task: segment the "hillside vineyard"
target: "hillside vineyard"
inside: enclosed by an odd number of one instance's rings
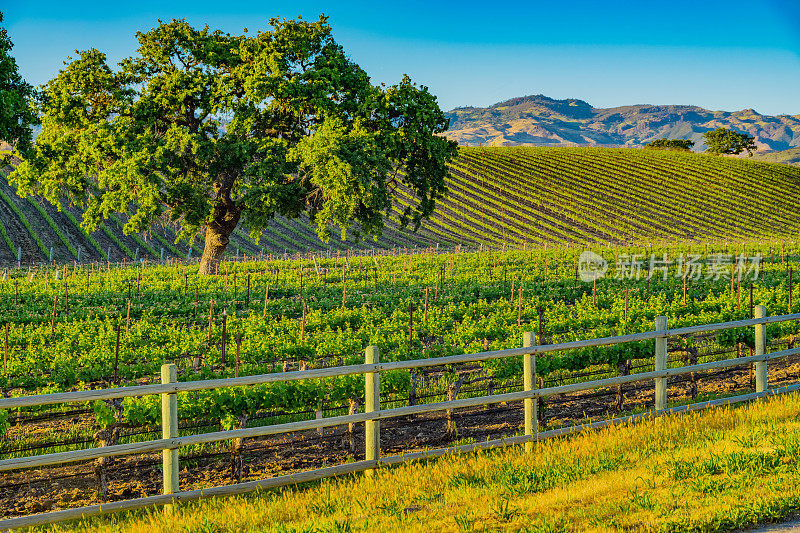
[[[199,276],[187,243],[175,243],[169,226],[143,235],[122,235],[123,213],[88,235],[77,226],[82,212],[72,206],[60,211],[2,189],[4,260],[0,282],[0,333],[3,350],[1,392],[8,397],[156,383],[163,364],[174,364],[179,382],[238,377],[363,363],[367,346],[378,346],[382,363],[517,348],[528,331],[542,344],[652,331],[656,316],[668,316],[670,328],[749,318],[760,303],[771,316],[792,313],[800,297],[793,274],[800,262],[799,219],[792,206],[799,168],[682,153],[635,150],[530,148],[468,148],[453,162],[448,196],[417,234],[392,230],[378,242],[322,244],[306,221],[277,221],[259,245],[240,234],[218,276]],[[177,413],[182,430],[203,433],[356,413],[365,406],[364,376],[350,375],[179,393]],[[158,395],[0,411],[0,460],[159,438],[162,406]],[[181,456],[183,486],[202,487],[230,476],[238,481],[359,458],[359,427],[276,438],[198,445]],[[158,459],[146,456],[6,474],[0,484],[0,506],[8,517],[37,512],[39,500],[60,508],[154,494],[160,490]],[[390,408],[523,390],[523,364],[519,357],[380,373],[381,407]],[[545,353],[535,361],[539,386],[554,386],[652,370],[654,341]],[[398,451],[513,435],[519,430],[519,406],[500,405],[412,420],[424,431],[415,436],[386,425],[387,445]],[[540,428],[560,427],[646,408],[651,399],[647,389],[619,387],[540,401],[538,409]],[[670,340],[668,365],[681,366],[746,355],[755,348],[752,327]],[[670,398],[684,401],[751,384],[745,369],[674,379]],[[767,325],[770,351],[793,347],[800,328],[794,321]],[[603,278],[584,280],[582,252],[590,252],[608,267]],[[793,375],[788,366],[775,369],[772,380],[782,383]],[[10,251],[27,242],[20,268]],[[268,246],[291,239],[296,248]],[[302,466],[287,449],[302,450]],[[396,213],[408,198],[399,190]]]
[[[277,218],[257,242],[241,228],[236,229],[227,252],[229,257],[256,257],[266,253],[322,252],[345,253],[351,249],[386,249],[460,245],[498,247],[532,245],[638,244],[684,240],[726,242],[765,237],[785,238],[800,233],[800,214],[794,207],[800,168],[688,153],[636,149],[501,147],[497,148],[462,148],[451,167],[447,196],[438,202],[436,212],[416,233],[399,229],[399,213],[412,200],[409,192],[399,188],[383,237],[375,239],[339,241],[337,229],[328,243],[321,242],[312,223],[306,219],[293,220]],[[166,223],[145,234],[124,235],[121,229],[127,215],[118,212],[97,231],[88,234],[78,226],[83,213],[76,207],[64,205],[61,211],[39,199],[20,199],[3,179],[0,183],[0,265],[34,264],[51,260],[63,263],[102,261],[160,260],[164,258],[199,258],[203,241],[175,242],[176,231]]]

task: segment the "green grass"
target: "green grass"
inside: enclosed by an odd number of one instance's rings
[[[55,531],[316,531],[380,531],[405,533],[435,531],[723,531],[779,519],[800,506],[800,419],[800,395],[791,395],[753,403],[642,421],[537,443],[532,454],[526,454],[520,446],[444,457],[379,470],[373,479],[360,474],[241,496],[212,499],[183,504],[175,518],[166,518],[158,508],[59,525]]]

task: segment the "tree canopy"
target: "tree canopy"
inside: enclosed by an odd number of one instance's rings
[[[750,156],[753,151],[757,150],[753,137],[745,133],[740,133],[724,127],[720,127],[704,134],[705,139],[704,144],[708,146],[706,151],[717,155],[728,154],[737,155],[746,150]]]
[[[7,142],[22,154],[28,154],[31,148],[32,136],[31,125],[38,123],[36,115],[30,106],[30,100],[35,94],[33,87],[24,81],[18,71],[18,67],[14,58],[10,55],[13,45],[5,28],[0,26],[0,139]],[[0,11],[0,23],[3,23],[3,15]]]
[[[688,151],[696,144],[692,141],[687,139],[658,139],[646,144],[644,148]]]
[[[55,204],[64,199],[85,206],[84,226],[92,230],[114,211],[131,213],[125,232],[142,231],[165,213],[180,225],[183,238],[205,229],[205,244],[200,273],[214,273],[239,220],[256,237],[276,214],[295,218],[306,212],[315,222],[321,239],[329,239],[331,224],[364,235],[381,233],[395,189],[402,187],[417,199],[402,212],[401,222],[416,227],[433,212],[435,201],[444,194],[447,163],[456,153],[456,144],[440,135],[449,123],[426,87],[415,85],[407,76],[394,86],[375,86],[334,40],[326,16],[316,21],[271,19],[269,31],[237,35],[193,27],[183,20],[173,20],[138,35],[138,52],[112,69],[103,53],[91,48],[66,64],[57,77],[44,86],[37,106],[43,123],[33,154],[18,166],[11,179],[23,196],[36,191]]]

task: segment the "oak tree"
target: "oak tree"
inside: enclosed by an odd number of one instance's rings
[[[174,20],[138,34],[138,52],[112,69],[103,53],[92,48],[66,64],[57,77],[43,86],[38,106],[43,125],[32,156],[19,165],[11,178],[21,194],[39,193],[55,204],[65,199],[85,207],[83,223],[90,230],[115,211],[130,213],[125,232],[141,231],[165,214],[180,225],[182,238],[205,232],[205,245],[200,266],[201,274],[215,273],[234,229],[240,222],[256,237],[276,214],[295,218],[305,213],[316,223],[318,235],[326,241],[336,225],[343,235],[348,227],[359,236],[380,233],[392,205],[393,192],[401,186],[416,199],[402,211],[401,222],[418,227],[445,191],[446,164],[456,153],[456,144],[440,135],[449,125],[432,94],[406,77],[395,86],[376,86],[334,40],[326,16],[315,21],[271,19],[268,31],[237,35],[193,27],[183,20]]]
[[[686,139],[658,139],[645,144],[645,148],[652,149],[674,150],[679,151],[690,151],[695,144],[693,141]]]
[[[733,130],[723,127],[704,133],[705,140],[704,143],[708,147],[706,151],[717,155],[726,154],[737,155],[746,150],[750,156],[757,149],[753,137],[745,133],[739,133]]]
[[[30,105],[30,100],[35,95],[33,87],[24,80],[19,73],[17,64],[14,58],[10,53],[13,45],[4,27],[0,27],[0,140],[5,141],[22,154],[28,154],[31,147],[32,135],[31,126],[37,123],[37,117]],[[0,12],[0,23],[3,23],[3,14]]]

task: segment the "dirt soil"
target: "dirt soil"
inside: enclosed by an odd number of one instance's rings
[[[160,453],[109,459],[104,468],[108,487],[107,496],[102,496],[95,462],[4,473],[0,486],[0,509],[4,518],[159,494],[161,489]],[[364,459],[364,424],[356,424],[352,438],[354,452],[346,426],[325,429],[324,436],[315,430],[262,438],[246,439],[242,445],[242,482]],[[523,426],[522,401],[503,404],[454,410],[457,435],[446,434],[446,417],[444,413],[432,413],[381,421],[382,456],[442,447],[471,438],[476,442],[520,433]],[[574,424],[615,415],[614,405],[617,393],[616,388],[588,391],[547,398],[543,402],[540,430]],[[181,490],[228,484],[238,481],[232,476],[230,443],[222,443],[202,449],[181,449]],[[742,393],[752,389],[752,375],[748,365],[725,370],[697,373],[697,391],[699,395],[712,395]],[[73,417],[25,425],[25,436],[62,434],[75,425],[93,424],[92,414],[79,415]],[[652,381],[624,385],[622,413],[639,408],[652,408],[654,394]],[[800,357],[769,364],[770,388],[797,382],[800,371]],[[668,393],[671,401],[689,398],[690,378],[682,377],[670,381]]]

